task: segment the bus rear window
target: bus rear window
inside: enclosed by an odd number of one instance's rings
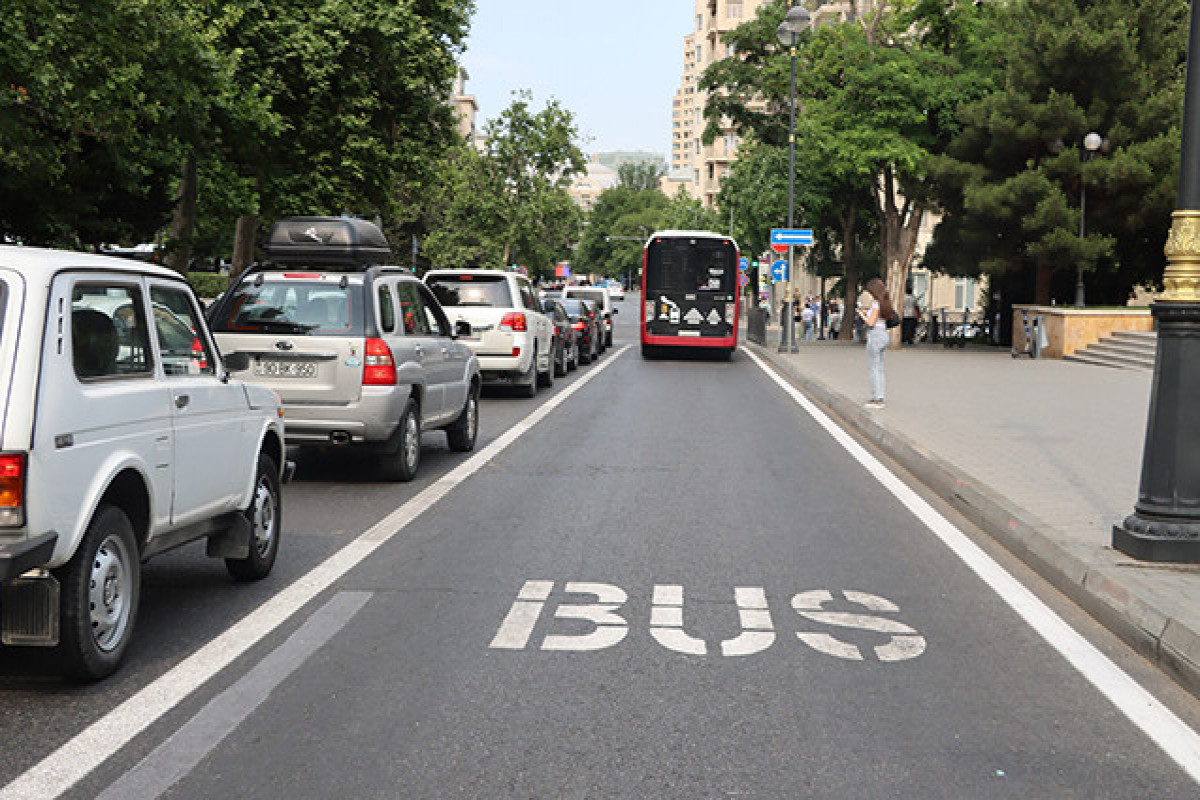
[[[675,238],[662,238],[651,241],[647,255],[648,265],[646,277],[647,289],[651,291],[684,292],[708,291],[733,293],[737,272],[735,247],[726,240]]]
[[[490,276],[470,275],[445,275],[432,277],[428,281],[428,285],[442,306],[470,306],[508,308],[516,306],[509,290],[509,284],[503,275]]]

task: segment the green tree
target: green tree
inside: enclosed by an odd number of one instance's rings
[[[351,214],[388,221],[406,213],[396,205],[400,198],[421,196],[433,179],[434,167],[458,138],[452,109],[445,102],[452,86],[473,3],[442,0],[251,0],[244,4],[241,19],[225,39],[225,48],[242,54],[237,70],[240,82],[262,84],[284,126],[279,136],[239,143],[238,162],[246,165],[254,181],[258,213],[267,219],[296,214]],[[245,257],[244,235],[234,257]]]
[[[630,162],[622,164],[618,167],[618,181],[620,186],[644,190],[658,189],[660,179],[663,173],[662,165],[645,162]]]
[[[105,0],[82,4],[50,0],[3,0],[0,4],[0,25],[5,45],[0,51],[0,73],[7,77],[0,89],[0,232],[33,243],[78,246],[108,242],[150,240],[169,218],[177,175],[200,138],[216,116],[245,119],[262,113],[263,104],[257,90],[229,85],[237,57],[219,46],[220,27],[235,13],[214,2],[149,0],[135,4]]]
[[[1001,69],[1003,90],[965,106],[961,116],[962,128],[934,168],[940,187],[939,199],[948,212],[925,259],[936,268],[960,274],[978,265],[1016,301],[1072,301],[1077,268],[1085,270],[1089,302],[1124,304],[1133,286],[1159,283],[1163,264],[1162,251],[1175,192],[1188,4],[1183,0],[1102,0],[1093,3],[1070,0],[1021,0],[994,8],[998,32],[993,50]],[[1105,152],[1084,164],[1080,142],[1090,130],[1107,137]],[[1081,178],[1087,185],[1086,238],[1079,238]]]
[[[432,193],[432,211],[425,222],[431,232],[426,240],[426,254],[439,266],[501,267],[514,263],[524,264],[534,276],[550,276],[555,261],[566,256],[579,235],[583,217],[566,190],[571,175],[584,168],[584,157],[576,143],[577,134],[571,113],[554,100],[535,114],[529,93],[521,91],[500,115],[485,126],[486,152],[478,153],[466,145],[453,149],[442,163],[443,180],[439,189]]]

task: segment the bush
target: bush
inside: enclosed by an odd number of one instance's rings
[[[215,298],[227,288],[228,276],[216,273],[202,272],[189,272],[186,277],[196,293],[200,298],[207,299]]]

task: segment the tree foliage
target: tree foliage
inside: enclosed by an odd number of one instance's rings
[[[480,154],[465,144],[453,150],[443,163],[441,185],[431,200],[425,253],[435,265],[446,267],[501,267],[515,263],[525,265],[535,277],[551,275],[555,261],[567,258],[579,232],[582,216],[566,190],[570,176],[584,168],[584,157],[576,143],[578,136],[572,114],[554,100],[535,113],[528,92],[518,93],[509,107],[485,126],[486,150]]]
[[[934,166],[946,215],[926,259],[931,266],[961,275],[980,268],[1008,286],[1016,300],[1067,301],[1073,297],[1076,268],[1086,270],[1089,302],[1124,303],[1133,286],[1158,283],[1162,270],[1162,251],[1175,192],[1188,5],[1184,0],[1100,0],[1092,3],[1069,0],[1022,0],[996,7],[997,39],[993,50],[1002,69],[1002,90],[966,105],[960,117],[962,128]],[[1084,162],[1082,140],[1089,131],[1100,132],[1108,141],[1098,157]],[[1079,237],[1081,178],[1086,184],[1086,238]]]

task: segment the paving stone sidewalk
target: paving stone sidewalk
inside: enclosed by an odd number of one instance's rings
[[[799,342],[798,353],[778,353],[778,327],[768,331],[767,345],[745,344],[746,348],[781,370],[827,411],[879,447],[1101,621],[1200,697],[1200,566],[1139,563],[1111,547],[1111,527],[1133,511],[1138,492],[1152,378],[1150,371],[1108,368],[1054,360],[1013,359],[1007,350],[974,346],[954,349],[928,343],[885,353],[886,409],[869,411],[862,406],[869,396],[865,348],[858,344],[830,341]]]

